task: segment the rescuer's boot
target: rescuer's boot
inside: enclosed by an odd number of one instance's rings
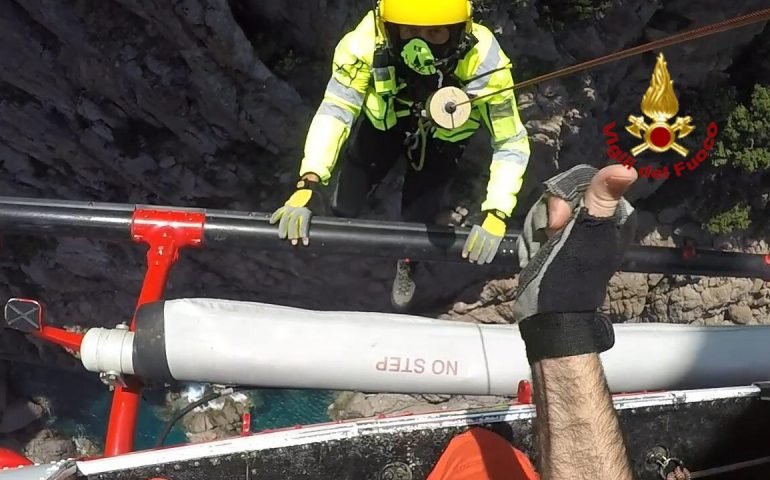
[[[391,296],[391,301],[395,310],[402,313],[407,311],[411,304],[415,292],[416,286],[413,279],[414,265],[408,258],[398,260],[396,273],[393,284]]]

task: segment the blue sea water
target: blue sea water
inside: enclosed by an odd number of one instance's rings
[[[112,394],[95,374],[83,374],[56,371],[35,367],[24,367],[14,372],[13,386],[28,395],[45,397],[50,400],[52,418],[48,421],[53,428],[72,436],[85,436],[103,447],[112,398]],[[251,432],[257,432],[261,430],[324,422],[329,421],[327,407],[333,400],[333,392],[310,390],[270,390],[257,390],[264,402],[264,406],[251,410]],[[144,391],[135,437],[135,451],[155,447],[158,436],[166,423],[155,415],[156,407],[163,406],[164,392],[158,388]],[[185,434],[176,426],[167,438],[165,446],[187,442]]]

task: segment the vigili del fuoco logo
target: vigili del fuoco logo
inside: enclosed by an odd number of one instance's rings
[[[626,131],[643,142],[632,148],[630,154],[622,150],[617,144],[619,137],[613,130],[617,125],[614,121],[604,127],[603,132],[606,138],[606,143],[609,147],[607,153],[611,159],[629,168],[637,168],[640,178],[668,179],[672,174],[678,178],[688,171],[694,171],[707,159],[714,145],[718,129],[716,123],[710,122],[706,129],[706,137],[697,153],[688,160],[689,150],[680,144],[679,140],[688,136],[696,130],[690,116],[678,116],[679,105],[663,54],[659,54],[650,85],[643,97],[641,104],[642,116],[629,115],[628,120],[629,124],[625,126]],[[670,171],[668,164],[658,169],[651,166],[637,167],[636,156],[648,151],[656,153],[674,151],[685,159],[673,164]],[[670,120],[677,115],[673,122]]]

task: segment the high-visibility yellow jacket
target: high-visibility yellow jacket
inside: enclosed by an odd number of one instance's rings
[[[393,68],[378,68],[374,61],[375,46],[381,42],[375,24],[374,14],[370,11],[356,28],[344,36],[335,49],[332,72],[323,100],[312,121],[308,132],[300,174],[313,173],[319,175],[323,184],[328,183],[342,148],[362,110],[375,127],[381,130],[391,129],[399,118],[410,115],[408,102],[398,98],[397,91],[404,86],[395,85]],[[486,198],[481,207],[482,211],[497,210],[510,216],[516,205],[516,200],[529,159],[530,149],[527,133],[519,115],[513,91],[509,90],[477,101],[470,120],[460,128],[452,129],[436,128],[432,135],[443,141],[455,142],[467,139],[478,129],[483,121],[491,133],[493,152]],[[472,34],[478,43],[459,61],[454,74],[464,84],[463,88],[472,98],[514,86],[510,67],[510,62],[491,31],[484,26],[473,23]],[[493,74],[475,77],[500,68]]]

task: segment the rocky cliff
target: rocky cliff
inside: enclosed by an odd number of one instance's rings
[[[0,0],[0,188],[5,195],[269,211],[282,203],[299,164],[305,132],[325,86],[335,41],[360,20],[369,3],[346,0],[291,2],[272,0],[182,0],[175,2],[128,0]],[[541,0],[506,2],[478,1],[478,19],[495,31],[514,64],[514,77],[520,81],[562,67],[766,6],[766,0],[700,0],[581,2]],[[317,309],[387,310],[394,261],[240,251],[186,252],[170,278],[168,297],[205,296],[261,301]],[[60,325],[112,325],[130,318],[143,273],[143,251],[135,246],[100,243],[86,239],[7,237],[0,256],[0,299],[21,296],[40,298],[49,309],[49,322]],[[607,164],[602,127],[637,113],[654,65],[653,52],[518,92],[519,107],[531,139],[533,152],[518,210],[519,219],[539,193],[539,181],[578,163]],[[770,290],[762,281],[632,275],[616,276],[605,308],[622,320],[755,324],[766,321]],[[746,80],[765,25],[760,24],[664,50],[681,104],[701,127],[716,114],[714,91]],[[419,272],[419,311],[465,321],[504,322],[515,282],[506,271],[463,265],[431,265]],[[631,196],[646,217],[638,241],[661,244],[688,240],[720,247],[733,240],[708,236],[688,213],[686,191],[675,180],[640,182]],[[0,357],[78,367],[69,355],[4,330],[0,336]],[[484,171],[489,152],[485,135],[479,135],[466,157],[466,178],[474,178],[456,200],[477,209],[485,184]],[[380,194],[383,206],[366,213],[380,219],[389,214],[399,180],[392,178]],[[731,245],[764,251],[765,245],[738,238]],[[676,213],[664,209],[684,205]],[[576,11],[571,4],[589,5]]]

